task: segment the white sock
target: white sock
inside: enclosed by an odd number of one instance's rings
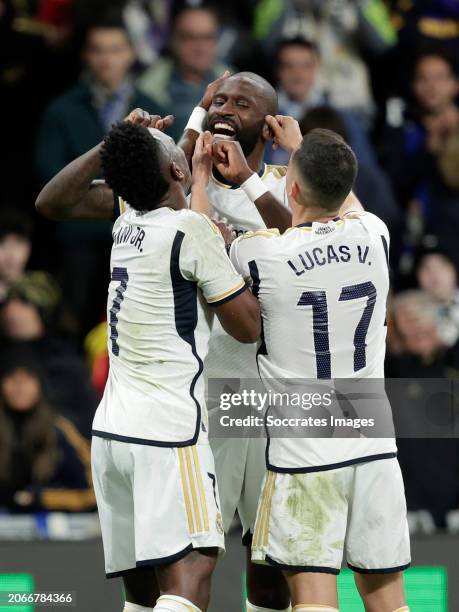
[[[404,606],[400,608],[399,608],[393,612],[410,612],[408,606]]]
[[[246,601],[246,611],[249,612],[292,612],[290,605],[287,609],[283,610],[276,610],[271,608],[267,608],[256,606],[250,603],[248,599]]]
[[[153,612],[201,612],[193,603],[186,599],[179,596],[171,595],[163,595],[158,598],[155,608],[154,607]]]
[[[293,608],[293,612],[339,612],[338,609],[324,605],[316,604],[312,605],[304,604],[299,604]]]
[[[152,612],[153,609],[150,607],[146,607],[131,603],[126,601],[125,606],[123,612]]]

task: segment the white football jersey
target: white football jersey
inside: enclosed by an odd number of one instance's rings
[[[208,218],[189,210],[175,210],[163,207],[143,214],[129,208],[114,222],[111,260],[111,282],[109,286],[107,309],[109,340],[110,371],[104,394],[94,419],[92,434],[117,440],[164,446],[182,446],[196,443],[201,432],[205,436],[207,418],[204,398],[203,361],[207,354],[212,314],[203,304],[216,305],[233,298],[245,289],[244,282],[229,260],[220,231]]]
[[[264,230],[250,233],[237,239],[231,247],[231,260],[243,276],[252,279],[254,293],[259,297],[262,313],[264,342],[258,353],[258,365],[262,379],[275,388],[274,379],[383,379],[386,335],[386,303],[389,286],[388,257],[389,234],[386,225],[373,214],[363,213],[354,218],[338,219],[324,223],[305,224],[290,229],[281,236],[277,230]],[[285,438],[270,436],[267,457],[269,470],[301,472],[334,468],[366,460],[395,456],[396,448],[394,438]],[[389,405],[383,389],[383,409],[389,413],[383,416],[392,423]]]
[[[207,378],[239,378],[244,377],[258,378],[258,373],[256,362],[256,344],[240,344],[224,331],[219,321],[215,319],[211,335],[208,357],[205,362],[206,374]],[[266,227],[254,204],[249,199],[242,189],[212,175],[208,188],[208,195],[212,213],[216,213],[221,218],[226,218],[229,224],[233,225],[237,234],[241,235],[248,231]],[[261,179],[272,194],[288,208],[288,200],[286,192],[286,167],[265,164],[260,175]]]

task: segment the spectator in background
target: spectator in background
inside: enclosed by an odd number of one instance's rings
[[[430,431],[428,419],[432,419],[433,423],[448,423],[451,417],[451,396],[437,386],[439,392],[432,396],[432,383],[424,379],[458,378],[459,372],[448,367],[447,356],[439,329],[436,305],[428,295],[421,291],[408,291],[397,296],[392,305],[393,324],[389,336],[389,354],[386,363],[386,377],[407,379],[400,385],[393,384],[394,391],[389,394],[396,422],[406,432],[413,432],[413,420],[419,412],[421,423]],[[455,439],[416,438],[412,439],[403,438],[397,440],[398,456],[404,477],[408,511],[428,510],[439,527],[444,527],[447,511],[458,508],[459,498],[459,441]]]
[[[108,22],[94,24],[88,28],[82,53],[84,72],[79,83],[51,102],[44,114],[38,132],[36,155],[36,162],[40,179],[44,182],[49,180],[68,163],[100,142],[113,124],[125,117],[132,108],[140,107],[153,114],[158,113],[159,109],[151,99],[138,91],[130,79],[129,72],[135,58],[132,46],[122,22]]]
[[[0,303],[5,299],[10,285],[20,279],[23,274],[30,256],[31,250],[31,224],[28,218],[18,213],[10,212],[5,212],[0,215]]]
[[[54,414],[46,399],[44,378],[35,355],[25,349],[16,348],[2,355],[0,373],[0,506],[14,512],[53,511],[86,511],[95,509],[95,498],[91,486],[90,445],[67,419]]]
[[[414,104],[408,110],[406,119],[401,127],[389,128],[382,146],[382,160],[390,175],[401,202],[405,204],[412,198],[420,199],[427,213],[430,184],[436,172],[436,158],[446,144],[448,138],[459,126],[459,109],[455,102],[459,89],[458,81],[452,63],[447,57],[437,53],[428,52],[420,55],[415,63],[412,89]]]
[[[457,238],[459,227],[459,192],[447,184],[441,171],[441,163],[447,150],[450,139],[454,138],[459,128],[459,108],[455,101],[459,91],[459,86],[453,63],[444,54],[429,51],[421,54],[415,63],[413,85],[414,104],[408,109],[407,115],[401,126],[388,128],[381,147],[381,160],[392,181],[398,199],[409,211],[408,225],[418,232],[408,241],[416,246],[422,236],[424,226],[428,226],[429,234],[436,235],[442,247],[450,253],[457,267],[459,263],[459,245]]]
[[[153,64],[140,78],[138,82],[139,88],[175,117],[175,121],[168,133],[177,140],[180,138],[192,110],[202,97],[208,83],[214,80],[224,72],[225,66],[217,62],[217,40],[219,25],[214,12],[205,8],[185,8],[177,15],[174,24],[171,42],[172,57],[164,57]]]
[[[89,27],[82,54],[85,70],[79,83],[52,102],[44,114],[38,132],[36,151],[36,165],[40,178],[44,182],[49,180],[68,163],[100,142],[114,123],[124,118],[132,108],[140,107],[154,114],[160,110],[152,100],[137,90],[130,77],[130,68],[135,59],[133,50],[122,22],[115,21],[102,22]],[[62,253],[57,272],[64,294],[66,328],[69,334],[80,340],[99,321],[105,309],[107,274],[111,244],[111,222],[96,221],[82,225],[74,221],[64,221],[56,230],[57,236]]]
[[[391,47],[396,41],[396,35],[390,23],[388,14],[382,0],[372,0],[372,10],[368,10],[369,1],[359,2],[355,0],[259,0],[255,12],[254,29],[256,37],[270,55],[274,56],[276,48],[280,40],[297,36],[304,37],[316,44],[321,58],[321,68],[330,103],[335,107],[354,110],[367,125],[371,124],[374,110],[368,70],[357,46],[357,40],[368,52],[381,53]]]
[[[275,65],[275,73],[279,103],[279,114],[292,116],[299,121],[308,110],[317,106],[329,105],[329,98],[320,69],[320,59],[315,45],[303,38],[294,38],[281,41],[277,50]],[[375,157],[359,119],[352,111],[343,109],[336,109],[346,126],[346,130],[349,135],[349,141],[360,162],[363,158],[367,163],[375,161]],[[281,149],[272,150],[268,144],[266,158],[269,163],[284,165],[288,164],[288,154]]]
[[[449,347],[453,365],[459,369],[459,289],[457,283],[457,273],[453,262],[445,252],[439,248],[425,249],[418,255],[416,269],[416,276],[419,288],[425,292],[431,299],[437,310],[438,326],[439,334],[445,346]]]
[[[49,398],[53,405],[59,407],[59,412],[74,423],[83,435],[89,437],[93,418],[98,401],[95,392],[91,384],[88,370],[84,361],[67,342],[57,337],[53,328],[60,296],[58,287],[50,276],[42,272],[32,272],[25,275],[10,287],[7,297],[0,309],[0,330],[2,338],[1,346],[8,347],[15,344],[30,348],[46,374],[49,385]]]

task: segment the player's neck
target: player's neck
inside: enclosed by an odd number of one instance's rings
[[[257,173],[261,170],[263,163],[265,147],[265,143],[260,141],[255,147],[251,153],[247,157],[246,155],[247,162],[251,170]]]
[[[186,208],[187,204],[184,192],[181,186],[179,185],[172,184],[168,191],[160,201],[157,208],[163,207],[167,207],[171,208],[175,210],[180,210]]]
[[[339,215],[339,211],[330,212],[317,209],[307,210],[303,210],[299,211],[293,211],[292,218],[292,226],[294,227],[308,223],[326,223],[331,220],[336,219]]]

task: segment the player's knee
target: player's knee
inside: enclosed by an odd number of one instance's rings
[[[248,599],[255,610],[289,610],[290,600],[290,594],[287,583],[281,571],[276,569],[267,567],[250,564],[247,579],[247,589]]]
[[[179,596],[171,595],[166,595],[160,596],[152,612],[201,612],[201,609],[196,606],[189,600]]]

